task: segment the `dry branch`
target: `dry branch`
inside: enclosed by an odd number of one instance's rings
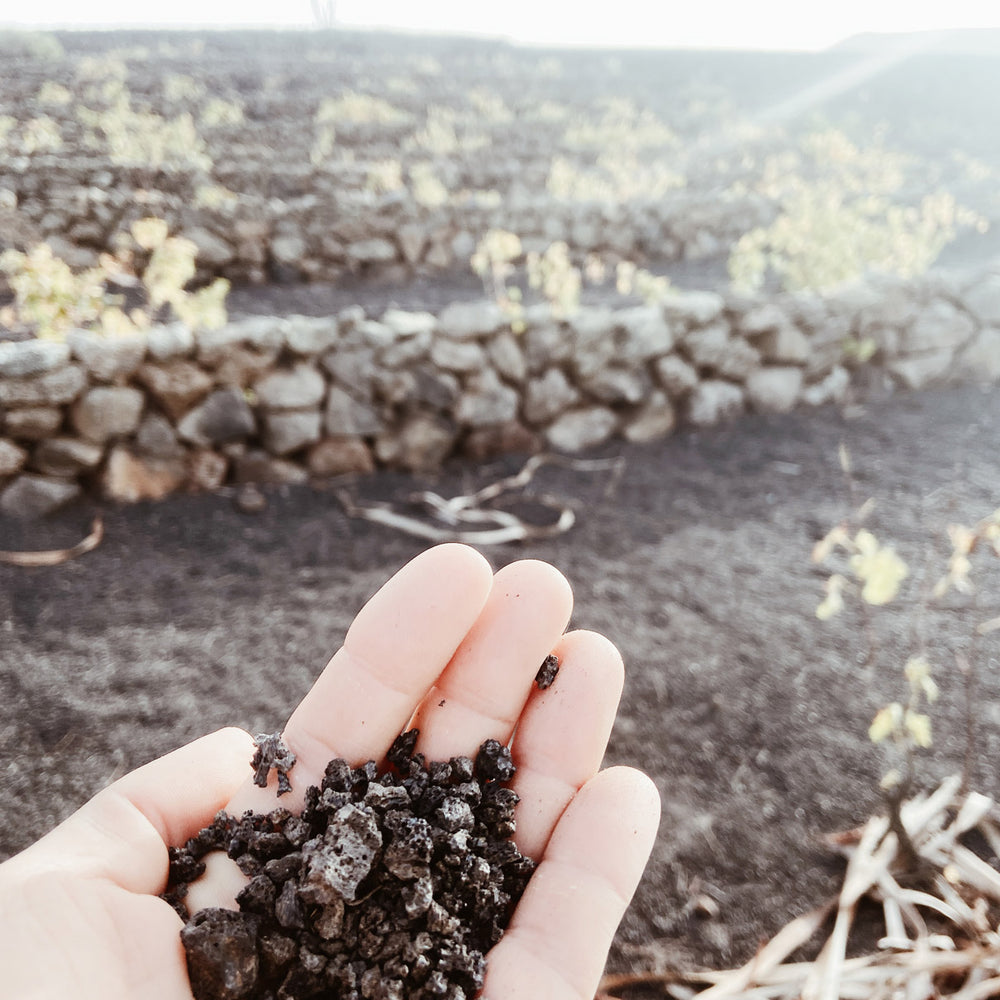
[[[531,457],[518,473],[499,480],[471,494],[445,498],[432,491],[422,491],[409,495],[406,502],[419,508],[417,515],[404,513],[391,503],[359,504],[344,490],[335,494],[349,517],[358,517],[436,542],[461,541],[476,545],[490,545],[551,537],[568,531],[574,525],[576,516],[572,508],[563,501],[547,495],[533,497],[536,502],[556,512],[556,519],[548,525],[533,525],[507,510],[485,505],[526,486],[543,464],[555,464],[579,471],[611,471],[608,490],[613,489],[624,469],[623,460],[576,460],[554,455],[537,455]]]
[[[993,847],[1000,844],[1000,814],[993,800],[979,793],[961,794],[961,777],[953,775],[928,796],[918,796],[902,804],[900,817],[926,875],[920,889],[907,886],[904,877],[912,874],[904,864],[898,840],[885,817],[873,817],[860,829],[828,838],[829,845],[847,857],[848,863],[840,893],[825,905],[791,921],[742,968],[720,972],[677,973],[606,977],[600,988],[609,995],[636,985],[659,985],[671,997],[679,985],[700,1000],[921,1000],[984,1000],[1000,996],[1000,873],[960,841],[963,836],[974,831]],[[881,905],[886,930],[875,953],[847,958],[858,902],[866,897]],[[835,923],[816,960],[785,964],[785,959],[810,939],[835,909]]]
[[[58,565],[95,549],[103,539],[103,522],[101,516],[96,516],[93,521],[90,534],[74,546],[64,549],[32,551],[0,551],[0,562],[25,567],[41,567]]]

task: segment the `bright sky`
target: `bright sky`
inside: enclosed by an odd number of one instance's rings
[[[337,21],[348,27],[378,27],[500,36],[527,43],[558,45],[820,49],[857,32],[893,32],[1000,27],[1000,7],[995,0],[907,0],[835,0],[831,3],[811,3],[806,0],[692,0],[688,3],[670,3],[665,0],[624,0],[588,4],[534,0],[502,0],[498,3],[480,3],[468,0],[337,0]],[[315,23],[310,0],[145,0],[36,0],[16,5],[17,14],[0,14],[0,26],[236,26],[240,25],[305,27]]]

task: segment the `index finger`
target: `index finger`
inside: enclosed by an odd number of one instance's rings
[[[306,786],[320,784],[328,760],[339,756],[354,765],[382,757],[395,737],[403,730],[419,702],[440,675],[478,617],[489,596],[493,575],[488,561],[476,551],[462,544],[439,545],[420,554],[393,576],[364,606],[346,634],[345,640],[288,721],[283,734],[285,743],[296,755],[292,792],[281,798],[280,805],[293,809],[301,807]],[[236,816],[246,809],[264,811],[276,802],[274,774],[265,792],[247,780],[226,808]]]

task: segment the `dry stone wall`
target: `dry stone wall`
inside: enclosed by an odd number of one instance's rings
[[[499,306],[486,301],[454,303],[437,314],[389,309],[376,319],[355,306],[333,317],[254,317],[198,334],[177,323],[110,340],[77,330],[64,341],[0,342],[0,512],[38,516],[93,489],[121,502],[158,498],[176,490],[211,490],[228,483],[296,483],[389,466],[426,471],[459,454],[478,459],[505,452],[547,449],[575,453],[619,436],[636,443],[667,435],[679,424],[706,426],[752,411],[782,411],[844,400],[873,382],[915,389],[948,381],[1000,381],[1000,269],[958,279],[931,276],[916,283],[886,281],[855,286],[836,296],[725,297],[714,292],[675,292],[658,304],[584,308],[561,320],[544,304],[527,308],[525,331],[515,335]],[[849,344],[868,344],[876,353],[862,365],[853,360]]]

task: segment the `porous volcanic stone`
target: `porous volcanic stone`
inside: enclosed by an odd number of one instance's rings
[[[67,335],[67,341],[75,358],[85,365],[96,381],[113,382],[123,379],[136,371],[144,359],[147,351],[147,339],[145,333],[138,333],[108,337],[85,330],[71,330]]]
[[[319,440],[321,436],[322,424],[322,415],[318,410],[282,411],[264,413],[264,442],[268,451],[275,455],[287,455]]]
[[[50,478],[38,475],[24,474],[17,477],[0,495],[0,512],[13,516],[30,519],[44,516],[49,513],[77,498],[81,492],[81,487],[76,482],[63,479]]]
[[[674,342],[674,335],[660,308],[655,306],[640,306],[618,312],[617,318],[624,331],[624,340],[621,353],[622,359],[629,362],[642,362],[654,357],[662,356],[672,349]]]
[[[174,427],[166,418],[157,413],[146,413],[135,435],[135,447],[138,454],[149,457],[160,458],[175,458],[183,452],[183,447],[178,440]]]
[[[486,369],[470,378],[468,388],[460,396],[455,409],[456,418],[461,424],[474,427],[503,423],[514,419],[517,415],[519,403],[519,395],[515,389],[503,383],[492,369]]]
[[[177,322],[151,327],[147,333],[147,352],[152,359],[162,362],[185,356],[192,352],[195,343],[193,332],[184,323]]]
[[[718,293],[707,291],[673,291],[663,301],[662,308],[667,319],[688,325],[704,325],[712,322],[723,312],[724,300]]]
[[[383,421],[374,407],[368,403],[357,399],[344,389],[333,385],[328,392],[323,425],[326,433],[332,436],[364,436],[377,434],[383,428]]]
[[[4,439],[0,439],[0,477],[7,477],[15,474],[26,464],[28,452],[11,441]]]
[[[654,390],[640,410],[628,419],[623,432],[624,438],[635,443],[645,443],[667,435],[675,428],[677,419],[675,410],[668,396],[660,390]]]
[[[178,433],[182,439],[201,446],[218,445],[240,440],[252,435],[256,429],[254,415],[242,392],[234,388],[219,389],[210,394],[202,404],[187,414],[177,426]]]
[[[150,394],[169,416],[176,420],[180,418],[205,397],[214,385],[212,379],[202,368],[187,360],[178,359],[164,364],[145,364],[138,370],[137,380],[146,387]]]
[[[143,500],[159,500],[178,489],[186,479],[185,464],[179,460],[166,460],[141,458],[133,453],[124,445],[118,444],[111,450],[101,476],[101,489],[108,498],[125,503],[134,503]]]
[[[793,408],[799,398],[803,381],[802,369],[792,366],[772,366],[762,368],[750,373],[745,384],[746,396],[751,406],[758,411],[773,412],[787,412]]]
[[[672,398],[679,399],[689,393],[698,384],[698,375],[696,369],[676,354],[671,354],[657,360],[654,365],[654,371],[659,382]]]
[[[319,477],[334,476],[349,473],[368,473],[374,471],[374,460],[370,450],[362,439],[351,436],[328,437],[313,446],[309,452],[307,462],[310,473]]]
[[[463,451],[469,458],[478,461],[510,453],[535,453],[541,450],[542,442],[540,436],[516,420],[499,425],[474,429],[468,435],[463,444]]]
[[[578,390],[570,383],[563,371],[559,368],[549,368],[540,377],[531,379],[528,383],[525,391],[524,414],[525,419],[533,423],[546,423],[577,403],[580,395]]]
[[[0,405],[11,408],[53,406],[70,403],[78,397],[87,384],[86,374],[80,365],[69,364],[38,375],[22,378],[0,378]]]
[[[692,391],[688,400],[687,416],[691,423],[700,426],[709,426],[731,418],[742,412],[745,406],[743,390],[738,386],[728,382],[708,379],[698,384]]]
[[[399,466],[415,471],[429,470],[437,467],[452,450],[457,434],[453,425],[439,417],[427,414],[416,414],[397,429],[379,436],[375,443],[375,456],[385,464]]]
[[[438,329],[443,336],[458,340],[489,336],[499,330],[510,322],[496,303],[484,302],[453,303],[447,306],[441,313],[438,319]]]
[[[63,422],[63,412],[57,407],[27,407],[8,411],[3,419],[3,428],[10,437],[20,440],[32,441],[45,439],[53,435]]]
[[[290,316],[288,320],[286,335],[287,346],[293,353],[305,356],[318,355],[333,348],[337,344],[340,333],[338,323],[335,317],[316,318],[301,316]]]
[[[410,338],[422,333],[432,333],[437,325],[437,318],[430,312],[412,312],[393,308],[389,308],[383,313],[380,322],[391,330],[399,338]]]
[[[111,439],[133,433],[139,425],[145,400],[141,391],[130,387],[109,386],[92,388],[74,405],[71,415],[71,421],[76,430],[86,439],[101,444]]]
[[[104,449],[101,445],[77,439],[60,437],[41,442],[34,451],[32,458],[32,466],[45,474],[69,478],[96,467],[103,456]]]
[[[618,424],[618,418],[612,410],[604,407],[592,407],[566,413],[557,420],[546,430],[545,435],[550,445],[561,451],[576,452],[603,442],[611,436]]]
[[[393,742],[382,770],[373,760],[357,768],[338,758],[327,765],[321,785],[307,789],[301,816],[280,808],[266,814],[245,813],[238,818],[221,813],[182,847],[170,847],[167,898],[187,921],[181,937],[196,1000],[317,1000],[321,997],[362,1000],[472,1000],[485,980],[486,953],[498,942],[535,867],[512,843],[517,795],[507,786],[515,773],[509,750],[496,740],[486,740],[473,760],[463,756],[428,764],[414,750],[417,733],[413,729]],[[188,885],[205,871],[205,854],[224,849],[249,880],[237,897],[240,912],[209,909],[189,916],[183,903]],[[551,665],[539,677],[543,685],[554,672]]]
[[[281,410],[304,409],[319,405],[323,398],[326,388],[325,381],[318,371],[306,365],[300,365],[291,370],[272,372],[255,383],[253,387],[260,405],[270,410]]]
[[[16,378],[42,374],[65,366],[70,361],[70,349],[67,343],[46,340],[13,341],[0,342],[0,376]]]

